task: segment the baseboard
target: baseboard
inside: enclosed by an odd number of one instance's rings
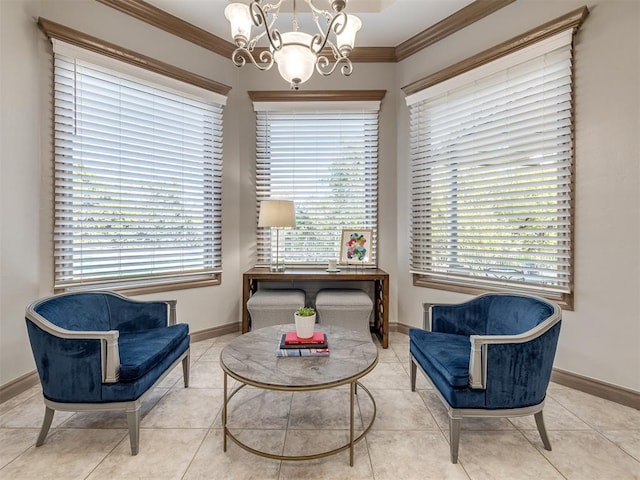
[[[409,333],[409,329],[414,327],[399,323],[393,323],[389,325],[389,327],[390,331],[402,333],[408,335]]]
[[[604,399],[640,410],[640,392],[611,384],[560,369],[554,368],[552,372],[551,381]],[[415,328],[400,323],[390,324],[390,331],[400,332],[408,335],[410,328]]]
[[[240,331],[242,323],[238,322],[210,328],[196,332],[190,333],[192,343],[193,342],[197,342],[213,338]]]
[[[10,399],[36,385],[40,382],[36,371],[34,370],[4,385],[0,386],[0,404]]]
[[[577,374],[559,369],[554,368],[551,377],[551,381],[598,397],[640,410],[640,392],[629,389]]]

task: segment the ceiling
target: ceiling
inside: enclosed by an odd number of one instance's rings
[[[394,47],[473,2],[473,0],[350,0],[346,12],[356,14],[361,18],[363,25],[356,39],[356,46],[385,47]],[[224,16],[224,8],[231,2],[227,0],[145,0],[150,4],[227,41],[231,41],[229,25]],[[311,20],[310,10],[303,0],[297,0],[298,19],[301,31],[316,32]],[[292,13],[284,13],[284,5],[275,26],[282,31],[291,31]],[[325,0],[314,0],[316,7],[329,8]],[[292,0],[286,0],[286,4],[292,4]],[[240,0],[244,3],[249,3],[248,0]]]

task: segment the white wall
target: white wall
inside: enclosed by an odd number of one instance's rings
[[[24,307],[34,299],[52,293],[51,187],[50,118],[50,47],[45,35],[35,27],[35,18],[41,16],[232,86],[225,112],[223,203],[223,282],[221,286],[169,292],[152,298],[177,298],[180,319],[189,323],[192,332],[240,321],[241,273],[252,265],[254,249],[255,195],[255,119],[246,90],[287,89],[275,72],[257,73],[251,65],[238,70],[230,61],[91,0],[0,0],[0,386],[34,370],[24,322]],[[639,40],[640,10],[638,2],[605,0],[590,6],[593,11],[578,35],[576,47],[576,310],[565,313],[556,367],[640,391],[640,332],[639,311],[640,283],[638,133],[640,126]],[[400,87],[582,5],[580,1],[521,0],[396,65],[392,64],[356,64],[352,77],[314,77],[304,89],[387,89],[381,108],[380,149],[379,247],[381,267],[391,274],[390,321],[420,327],[423,301],[456,301],[466,297],[446,292],[413,287],[408,273],[409,189],[410,182],[407,145],[408,113]]]
[[[28,342],[24,318],[24,308],[33,300],[52,293],[53,272],[52,257],[52,175],[50,107],[51,48],[48,39],[36,26],[36,18],[40,16],[231,86],[239,84],[239,71],[228,60],[92,0],[0,0],[0,132],[2,136],[0,154],[0,386],[32,371],[35,367]],[[240,187],[242,176],[238,159],[239,133],[238,104],[244,101],[246,95],[234,88],[230,92],[225,112],[223,184],[223,277],[221,286],[167,292],[143,298],[177,298],[179,320],[189,323],[192,332],[237,322],[240,318],[241,274],[239,251]]]
[[[588,5],[591,13],[577,34],[575,48],[575,138],[576,142],[575,239],[575,311],[563,313],[563,322],[555,367],[631,389],[640,390],[640,309],[639,204],[640,60],[640,1],[601,0]],[[400,63],[397,72],[400,87],[584,5],[582,0],[545,1],[521,0]],[[459,301],[468,297],[448,292],[413,287],[407,257],[400,247],[398,258],[398,322],[421,326],[421,302]],[[408,110],[403,98],[398,97],[398,245],[409,232],[409,197],[410,173],[408,159]]]

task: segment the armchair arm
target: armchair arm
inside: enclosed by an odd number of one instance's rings
[[[423,305],[423,329],[430,331],[441,331],[439,330],[434,330],[434,324],[433,320],[434,316],[434,310],[438,311],[437,310],[441,307],[449,307],[457,304],[441,303],[436,303],[424,302]]]
[[[168,300],[163,302],[167,303],[169,307],[169,316],[168,325],[175,325],[177,322],[177,317],[176,310],[177,300]]]
[[[39,302],[35,302],[26,309],[26,318],[48,334],[59,338],[71,340],[100,340],[101,344],[101,358],[102,380],[105,383],[114,383],[118,381],[119,374],[120,362],[118,343],[119,333],[117,330],[104,331],[74,331],[62,328],[50,322],[45,318],[36,312],[35,308]]]
[[[554,306],[554,313],[548,318],[533,328],[520,334],[512,335],[470,335],[471,348],[469,368],[469,384],[471,388],[482,389],[487,389],[487,371],[488,349],[488,345],[523,344],[529,342],[541,336],[561,321],[561,312],[558,306]]]

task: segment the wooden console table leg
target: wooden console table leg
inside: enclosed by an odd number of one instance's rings
[[[375,280],[375,305],[374,320],[376,333],[380,341],[383,348],[388,348],[388,334],[389,330],[388,317],[389,287],[388,280],[383,279]]]
[[[388,348],[389,338],[389,282],[388,277],[382,280],[382,346],[384,348]]]
[[[255,292],[256,285],[256,281],[246,274],[243,274],[243,285],[242,310],[242,334],[249,332],[249,316],[247,307],[247,303],[251,295],[251,294]]]

